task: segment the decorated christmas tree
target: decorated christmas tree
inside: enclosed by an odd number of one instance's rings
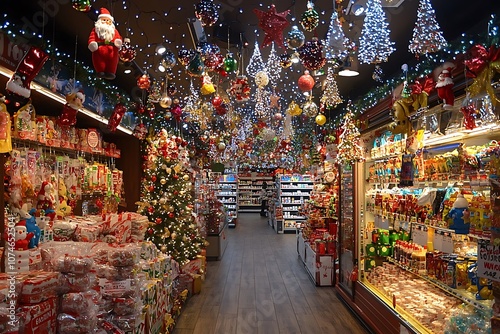
[[[444,48],[447,44],[439,25],[436,20],[435,12],[429,0],[420,0],[419,7],[417,13],[417,20],[413,32],[413,37],[409,45],[409,51],[417,55],[422,54],[432,53]]]
[[[322,97],[321,97],[320,101],[327,109],[331,108],[335,108],[339,104],[343,102],[343,101],[339,93],[338,87],[335,78],[334,68],[328,68],[328,72]]]
[[[342,28],[342,26],[338,18],[338,13],[334,10],[332,14],[330,24],[328,29],[327,36],[325,43],[325,47],[327,55],[327,58],[341,57],[346,50],[345,43],[346,37]]]
[[[386,17],[381,4],[381,0],[368,0],[365,18],[359,41],[360,41],[358,58],[361,63],[377,63],[386,62],[388,58],[394,51],[394,42],[391,41],[389,37],[390,30],[388,28]]]
[[[170,135],[163,129],[157,137],[148,139],[146,148],[141,199],[138,212],[149,217],[150,224],[146,233],[146,239],[152,241],[164,252],[170,255],[182,265],[195,258],[199,253],[205,242],[201,235],[193,214],[192,176],[187,170],[189,160],[185,142],[182,138]]]
[[[355,123],[354,115],[350,108],[351,108],[350,101],[347,107],[347,111],[343,118],[343,122],[341,126],[342,132],[339,137],[338,152],[337,158],[339,163],[344,164],[346,163],[351,164],[358,161],[362,161],[364,156],[362,147],[360,145],[360,133]]]
[[[282,68],[280,64],[280,60],[274,46],[274,43],[272,43],[271,50],[268,57],[266,65],[266,71],[268,74],[269,79],[272,86],[277,86]]]

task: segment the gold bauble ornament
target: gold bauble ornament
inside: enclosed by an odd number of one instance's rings
[[[165,197],[161,197],[163,198],[160,198],[159,202],[161,203],[159,204],[165,204],[167,201]]]
[[[166,168],[166,170],[167,174],[171,174],[172,170],[171,168]]]
[[[172,232],[170,236],[172,240],[175,240],[177,236],[178,235],[174,232]]]
[[[220,151],[224,151],[226,148],[226,144],[224,142],[220,142],[217,147],[218,150]]]
[[[166,253],[167,251],[167,247],[163,245],[163,247],[162,245],[160,249],[162,253]]]
[[[167,181],[165,178],[161,178],[163,179],[160,179],[160,183],[163,185],[164,185],[168,182]]]
[[[168,212],[172,212],[176,209],[171,205],[170,205],[167,210]]]
[[[182,240],[185,242],[187,242],[189,239],[188,240],[187,236],[183,236]]]
[[[160,106],[163,108],[169,108],[172,104],[172,99],[166,94],[164,94],[161,98],[159,102]]]
[[[184,180],[187,181],[188,181],[190,177],[189,176],[188,174],[185,174],[183,177]]]
[[[326,123],[326,119],[325,115],[321,114],[318,114],[315,119],[315,122],[319,125],[321,126],[325,124]]]

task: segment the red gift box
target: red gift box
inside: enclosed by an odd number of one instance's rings
[[[27,334],[37,334],[41,333],[48,334],[55,334],[56,332],[57,299],[58,298],[51,298],[47,300],[38,304],[21,306],[19,310],[23,315],[25,320],[24,333]]]

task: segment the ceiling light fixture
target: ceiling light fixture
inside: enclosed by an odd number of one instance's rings
[[[156,47],[155,52],[159,55],[161,55],[166,52],[167,48],[164,45],[160,44]]]
[[[365,6],[366,1],[358,0],[351,0],[348,5],[346,9],[346,13],[349,15],[359,16],[365,13]]]
[[[358,65],[359,63],[355,55],[353,54],[349,54],[345,59],[341,68],[339,72],[339,76],[350,77],[351,77],[359,75],[358,69]]]

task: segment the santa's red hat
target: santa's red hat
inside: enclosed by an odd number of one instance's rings
[[[105,8],[104,7],[100,9],[100,16],[99,14],[98,19],[105,18],[112,19],[110,20],[114,21],[114,19],[111,15],[109,11]]]
[[[83,91],[84,90],[80,90],[76,93],[76,97],[80,99],[83,103],[85,100],[85,95]]]

